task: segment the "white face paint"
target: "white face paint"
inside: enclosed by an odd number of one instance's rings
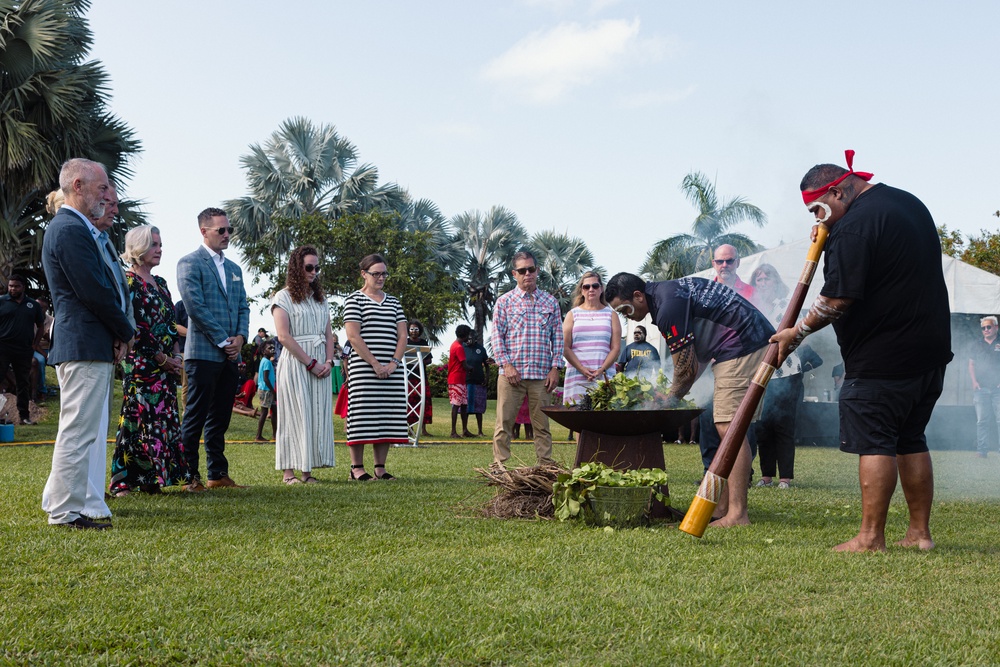
[[[814,214],[816,222],[819,224],[823,224],[831,218],[832,210],[830,206],[822,202],[812,202],[809,209]],[[826,214],[821,218],[819,214],[821,208]]]
[[[627,318],[631,318],[635,312],[635,308],[631,303],[625,302],[616,307],[615,310],[617,313]]]

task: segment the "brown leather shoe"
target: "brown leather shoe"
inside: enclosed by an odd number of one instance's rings
[[[221,488],[247,488],[246,486],[237,484],[230,477],[226,476],[216,480],[208,480],[206,484],[208,489]]]
[[[200,480],[196,479],[191,483],[183,486],[182,488],[184,492],[195,493],[205,492],[207,490]]]

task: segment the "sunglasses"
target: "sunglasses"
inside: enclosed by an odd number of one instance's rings
[[[992,325],[986,325],[981,327],[983,331],[984,330],[991,330],[995,327]]]
[[[213,228],[219,235],[231,234],[234,232],[234,228],[230,226],[231,227],[225,227]]]
[[[377,280],[378,279],[384,279],[388,278],[389,274],[388,272],[373,272],[365,271],[365,273]]]
[[[733,265],[737,261],[734,257],[729,259],[713,259],[714,264],[719,266],[724,265]]]
[[[514,269],[514,271],[520,275],[524,276],[526,274],[534,274],[537,270],[537,266],[530,266],[526,267]]]
[[[319,273],[321,269],[320,264],[304,264],[304,268],[305,272],[314,272]]]
[[[600,283],[595,283],[593,284],[585,284],[581,285],[581,289],[584,290],[593,290],[600,289],[601,285]]]

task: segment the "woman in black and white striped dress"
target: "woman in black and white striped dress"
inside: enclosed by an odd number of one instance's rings
[[[367,481],[374,478],[364,470],[364,445],[370,443],[373,447],[375,479],[391,480],[395,478],[384,469],[390,445],[408,443],[405,382],[400,360],[405,349],[407,336],[407,320],[398,299],[381,291],[389,274],[384,258],[376,253],[365,257],[360,263],[363,287],[346,298],[344,315],[346,333],[352,349],[348,362],[348,401],[347,440],[351,461],[350,480]]]

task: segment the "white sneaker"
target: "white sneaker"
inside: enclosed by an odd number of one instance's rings
[[[780,489],[788,489],[791,487],[790,486],[789,482],[783,481],[781,481],[778,485],[779,490]]]
[[[773,485],[773,481],[767,481],[763,479],[762,479],[757,482],[756,487],[772,487]]]

